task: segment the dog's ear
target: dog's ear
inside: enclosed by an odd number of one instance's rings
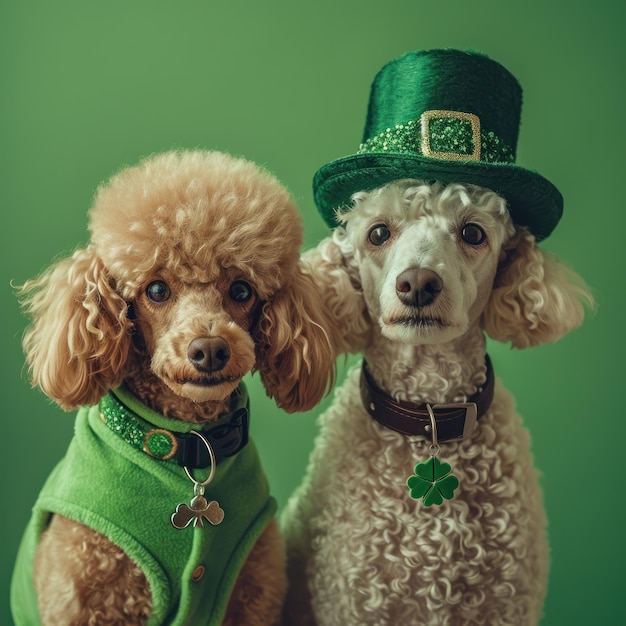
[[[337,227],[330,238],[324,239],[317,247],[306,252],[303,256],[304,263],[309,267],[319,297],[324,303],[329,316],[326,321],[326,326],[332,329],[336,336],[334,343],[336,354],[357,353],[363,349],[370,333],[371,324],[363,294],[358,261],[354,258],[354,252],[343,227]]]
[[[18,288],[18,296],[31,319],[31,324],[25,332],[23,344],[33,386],[38,386],[61,407],[68,410],[96,402],[110,388],[120,385],[130,346],[129,328],[131,323],[127,318],[127,304],[112,288],[111,279],[92,247],[75,251],[72,257],[61,260],[38,277]]]
[[[275,398],[277,405],[288,412],[308,410],[317,404],[333,384],[335,373],[335,352],[333,344],[333,332],[326,329],[328,315],[310,274],[301,262],[289,283],[279,290],[270,301],[264,303],[255,331],[256,367],[260,374],[268,396]]]
[[[370,325],[366,318],[365,305],[360,288],[339,245],[329,237],[317,247],[304,254],[292,281],[280,291],[271,303],[266,303],[258,326],[257,345],[257,361],[268,395],[275,397],[278,405],[289,412],[306,410],[316,405],[334,382],[336,358],[339,354],[361,350]]]
[[[489,301],[483,315],[484,328],[491,338],[504,342],[510,341],[513,347],[522,348],[554,342],[581,324],[584,317],[584,303],[593,309],[594,302],[589,290],[581,278],[552,255],[536,246],[535,237],[521,227],[503,248],[503,256]]]

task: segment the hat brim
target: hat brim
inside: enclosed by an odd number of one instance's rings
[[[522,168],[514,164],[488,163],[472,161],[446,161],[410,154],[370,153],[348,156],[328,163],[316,172],[313,183],[314,198],[321,215],[330,227],[337,226],[335,209],[350,205],[352,196],[355,192],[372,190],[395,180],[410,178],[430,181],[467,183],[487,188],[497,193],[507,201],[507,206],[515,224],[528,227],[538,241],[546,238],[552,231],[560,219],[563,211],[563,198],[557,188],[548,180],[536,172]]]

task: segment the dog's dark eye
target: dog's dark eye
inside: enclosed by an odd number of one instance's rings
[[[237,280],[230,285],[229,292],[229,297],[235,302],[240,303],[244,303],[250,300],[253,294],[252,287],[246,282],[242,280]]]
[[[153,302],[159,304],[164,302],[168,300],[171,294],[169,286],[163,281],[154,281],[148,285],[146,292],[149,299]]]
[[[391,237],[391,233],[388,227],[384,224],[377,224],[369,231],[368,236],[368,240],[372,245],[377,246],[381,246]]]
[[[473,246],[477,246],[481,244],[485,241],[486,237],[486,233],[481,227],[473,223],[469,223],[465,224],[461,231],[461,236],[464,241],[469,244]]]

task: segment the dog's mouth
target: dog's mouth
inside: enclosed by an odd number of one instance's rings
[[[387,323],[391,325],[420,330],[437,330],[445,328],[449,325],[440,318],[417,316],[405,316],[403,317],[395,318],[388,321]]]
[[[225,384],[231,384],[240,380],[242,376],[238,375],[224,376],[208,375],[204,375],[199,377],[188,378],[176,381],[180,385],[190,385],[205,388],[214,387]]]
[[[190,399],[196,402],[202,402],[222,400],[235,389],[241,380],[242,375],[228,375],[205,374],[201,375],[171,378],[165,381],[168,385],[176,394]]]

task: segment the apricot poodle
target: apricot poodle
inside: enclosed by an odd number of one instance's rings
[[[268,393],[286,411],[306,410],[318,402],[332,381],[334,347],[318,322],[327,317],[300,260],[301,220],[288,192],[269,174],[250,162],[216,152],[189,151],[160,154],[122,171],[98,189],[90,216],[91,242],[20,288],[20,295],[32,320],[23,342],[33,384],[66,410],[78,409],[76,434],[63,461],[55,469],[39,497],[21,546],[12,586],[12,605],[16,624],[219,624],[273,624],[278,620],[286,585],[282,539],[273,516],[276,508],[248,431],[249,406],[242,377],[257,370]]]

